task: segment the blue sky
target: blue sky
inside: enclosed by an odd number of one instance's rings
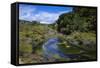
[[[23,4],[19,4],[19,19],[22,20],[32,21],[36,20],[34,21],[39,21],[40,23],[51,24],[56,21],[59,17],[59,15],[64,14],[62,13],[66,13],[72,11],[72,7],[66,7],[54,6],[50,6],[36,5],[31,5]]]

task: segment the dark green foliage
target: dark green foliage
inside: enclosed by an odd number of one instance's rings
[[[94,8],[84,8],[86,7],[82,8],[81,7],[77,8],[79,7],[74,7],[72,12],[67,13],[63,14],[60,16],[59,17],[58,21],[57,19],[58,28],[58,32],[60,32],[64,34],[69,34],[73,32],[74,31],[86,32],[91,31],[95,32],[96,30],[96,9]]]

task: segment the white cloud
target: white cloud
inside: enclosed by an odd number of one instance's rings
[[[54,21],[58,19],[59,15],[59,13],[55,13],[45,12],[40,12],[34,16],[33,15],[33,19],[34,19],[41,22],[47,22],[47,25],[49,23],[53,23]]]
[[[39,21],[41,23],[43,23],[50,24],[54,22],[58,19],[60,14],[65,13],[70,11],[64,11],[54,12],[50,13],[52,12],[42,11],[38,11],[38,13],[36,8],[31,6],[26,6],[28,7],[24,6],[26,7],[20,7],[19,10],[19,19],[23,20],[34,21],[32,20]]]
[[[46,24],[44,23],[49,24],[51,24],[49,22],[41,21],[41,24]]]
[[[38,21],[41,23],[45,23],[50,24],[55,22],[59,17],[59,15],[63,14],[61,13],[66,13],[68,11],[62,11],[57,13],[53,13],[41,11],[41,12],[38,13],[33,15],[34,16],[30,16],[33,17],[30,19]]]
[[[23,7],[24,6],[21,7],[20,5],[19,10],[19,19],[25,20],[29,20],[29,22],[32,18],[31,17],[32,13],[35,13],[33,12],[37,9],[36,8],[31,6],[27,6]],[[32,9],[31,10],[31,8],[32,8]]]

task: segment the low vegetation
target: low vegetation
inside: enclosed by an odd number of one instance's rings
[[[58,46],[60,50],[60,51],[66,55],[71,55],[71,56],[67,58],[63,58],[56,55],[53,57],[57,59],[56,61],[73,61],[90,60],[96,60],[96,9],[92,8],[84,8],[78,7],[80,8],[74,7],[72,12],[61,14],[63,15],[60,15],[58,20],[53,24],[42,24],[38,22],[34,21],[31,22],[22,20],[19,21],[19,55],[21,62],[26,63],[36,63],[49,62],[53,62],[52,59],[47,60],[49,61],[45,61],[43,56],[44,56],[42,49],[43,44],[49,39],[55,37],[60,39],[60,43],[59,41]],[[72,56],[74,56],[75,57],[70,57]]]

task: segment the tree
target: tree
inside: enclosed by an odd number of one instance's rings
[[[72,12],[61,14],[63,15],[60,15],[58,20],[57,21],[58,28],[57,31],[62,33],[65,34],[69,34],[73,32],[74,31],[85,32],[94,31],[95,33],[96,29],[96,12],[97,12],[95,8],[91,8],[81,7],[74,7]]]

